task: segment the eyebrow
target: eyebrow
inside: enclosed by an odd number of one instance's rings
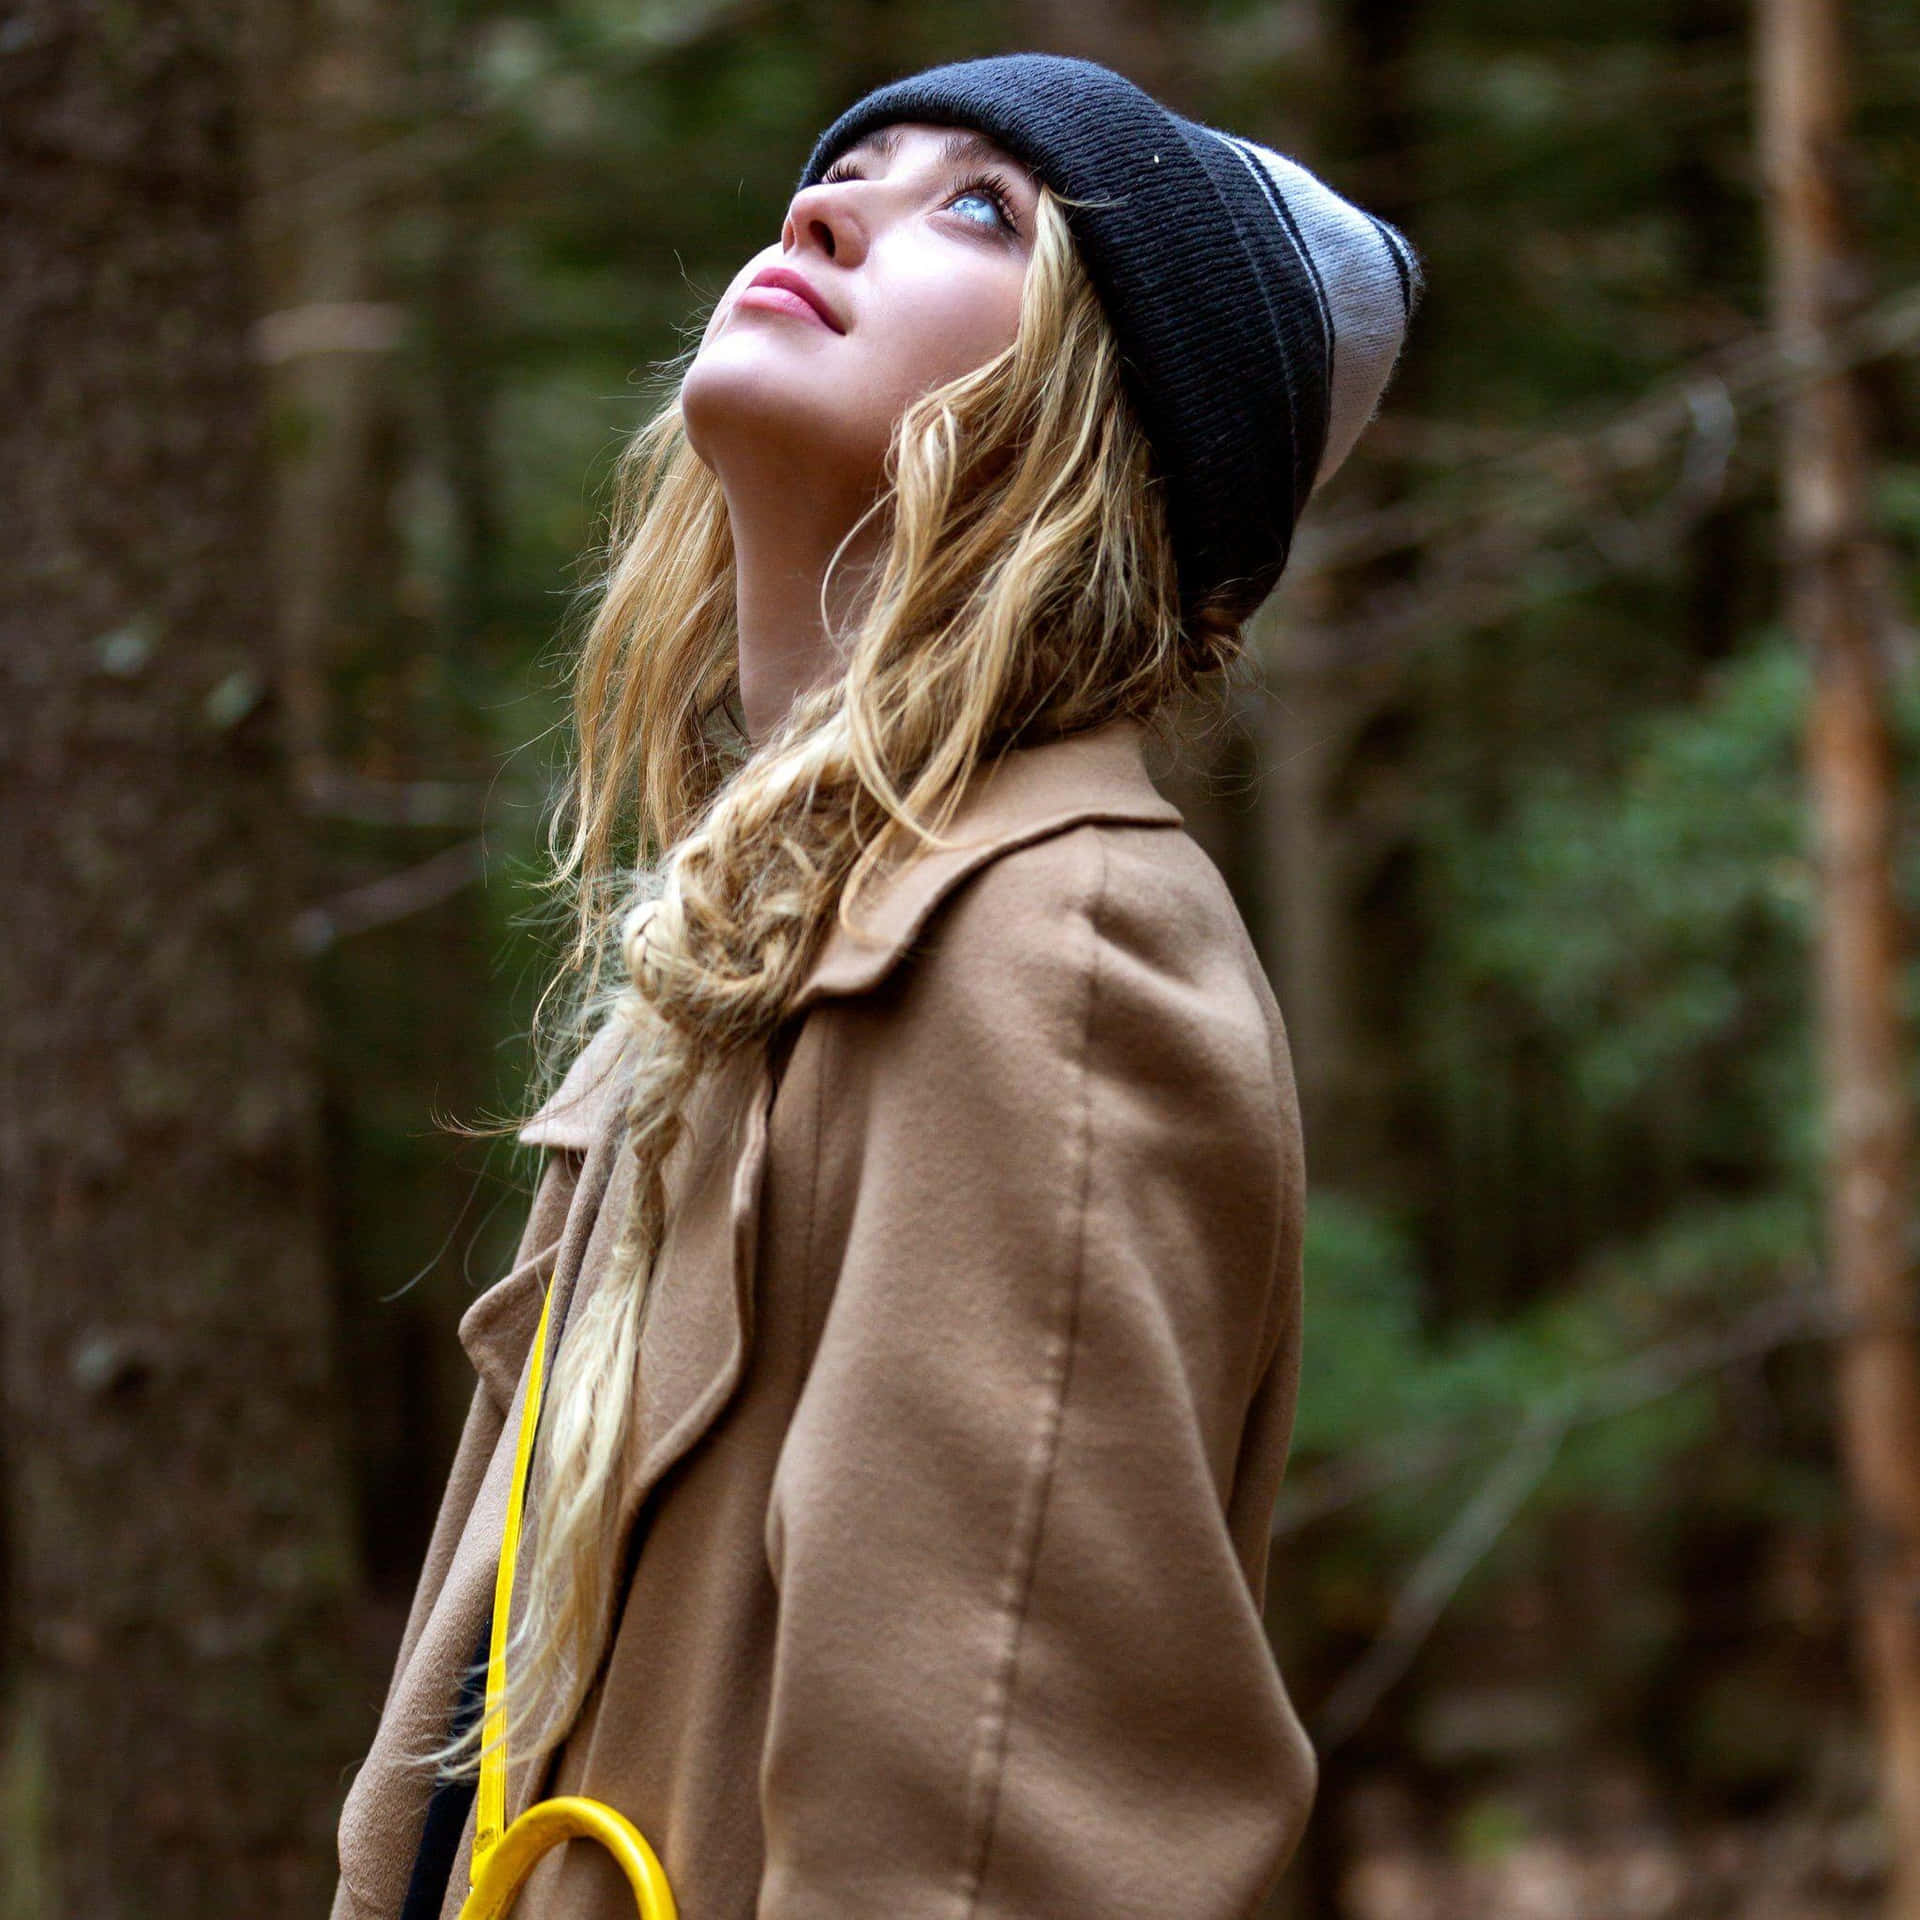
[[[976,130],[959,127],[946,133],[935,155],[936,164],[945,167],[968,161],[1011,163],[1016,172],[1026,176],[1031,172]],[[848,149],[844,157],[850,158],[864,150],[890,160],[895,154],[902,138],[899,125],[886,125],[864,136]]]

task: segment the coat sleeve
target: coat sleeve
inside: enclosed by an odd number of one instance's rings
[[[1152,830],[1085,829],[997,861],[946,905],[925,950],[887,994],[842,1009],[838,1059],[870,1063],[832,1079],[832,1127],[857,1129],[858,1186],[820,1342],[776,1471],[766,1539],[779,1597],[769,1728],[759,1779],[767,1853],[757,1920],[1059,1920],[1063,1916],[1246,1920],[1294,1850],[1316,1788],[1315,1760],[1276,1668],[1261,1618],[1270,1510],[1291,1423],[1299,1325],[1302,1172],[1292,1077],[1242,929],[1211,866],[1142,851]]]

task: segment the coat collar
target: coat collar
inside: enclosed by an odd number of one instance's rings
[[[615,1096],[625,1085],[623,1066],[629,1031],[621,1020],[611,1018],[600,1027],[576,1057],[560,1085],[517,1135],[523,1144],[586,1152],[591,1148]]]
[[[1098,821],[1180,826],[1183,816],[1154,787],[1145,767],[1143,726],[1123,719],[1093,730],[1008,753],[976,777],[937,848],[917,853],[875,877],[856,906],[853,926],[837,922],[795,998],[797,1012],[825,998],[862,994],[878,985],[911,947],[947,893],[999,855],[1078,825]],[[587,1151],[602,1130],[628,1077],[622,1070],[628,1034],[618,1021],[608,1021],[586,1045],[558,1089],[518,1134],[522,1143]]]
[[[943,899],[965,879],[1000,855],[1078,825],[1099,821],[1178,826],[1183,816],[1153,786],[1144,762],[1144,728],[1125,720],[1007,754],[977,776],[938,847],[918,853],[877,875],[856,907],[853,927],[837,922],[796,997],[795,1010],[874,989],[910,949]],[[527,1145],[614,1156],[617,1127],[631,1073],[631,1028],[613,1018],[586,1043],[560,1085],[517,1135]],[[459,1335],[477,1371],[502,1409],[512,1400],[538,1315],[541,1281],[537,1262],[481,1295],[462,1318]],[[758,1199],[758,1151],[765,1129],[756,1125],[747,1138],[753,1149],[736,1169],[731,1220],[723,1229],[736,1267],[745,1266]],[[699,1345],[738,1360],[744,1347],[744,1328],[713,1329]],[[682,1405],[710,1404],[709,1382],[682,1382]],[[737,1294],[746,1277],[736,1271]]]
[[[1179,826],[1183,816],[1153,787],[1143,759],[1144,730],[1138,722],[1116,721],[1097,729],[1011,752],[979,774],[963,799],[939,846],[916,854],[876,876],[853,911],[853,927],[838,921],[795,1000],[796,1011],[827,997],[864,993],[879,984],[909,949],[945,896],[967,877],[1000,855],[1075,826],[1096,821]]]

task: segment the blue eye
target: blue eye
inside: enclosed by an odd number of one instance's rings
[[[970,189],[960,195],[950,204],[956,206],[972,201],[987,207],[996,218],[1002,218],[999,207],[987,193],[978,189]]]
[[[983,173],[962,181],[947,206],[956,206],[967,200],[982,201],[991,207],[1004,227],[1011,232],[1019,232],[1018,222],[1013,213],[1011,194],[1003,182],[995,175]]]

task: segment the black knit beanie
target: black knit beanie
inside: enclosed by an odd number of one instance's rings
[[[1185,119],[1112,70],[1080,58],[1017,52],[943,65],[879,86],[843,112],[818,139],[798,185],[813,185],[839,153],[879,126],[899,120],[965,126],[987,134],[1066,200],[1069,225],[1122,349],[1130,390],[1166,484],[1167,509],[1186,610],[1210,603],[1242,619],[1266,598],[1283,570],[1296,520],[1311,494],[1343,460],[1375,409],[1393,368],[1420,288],[1416,257],[1401,233],[1343,199],[1300,165],[1249,140]]]

